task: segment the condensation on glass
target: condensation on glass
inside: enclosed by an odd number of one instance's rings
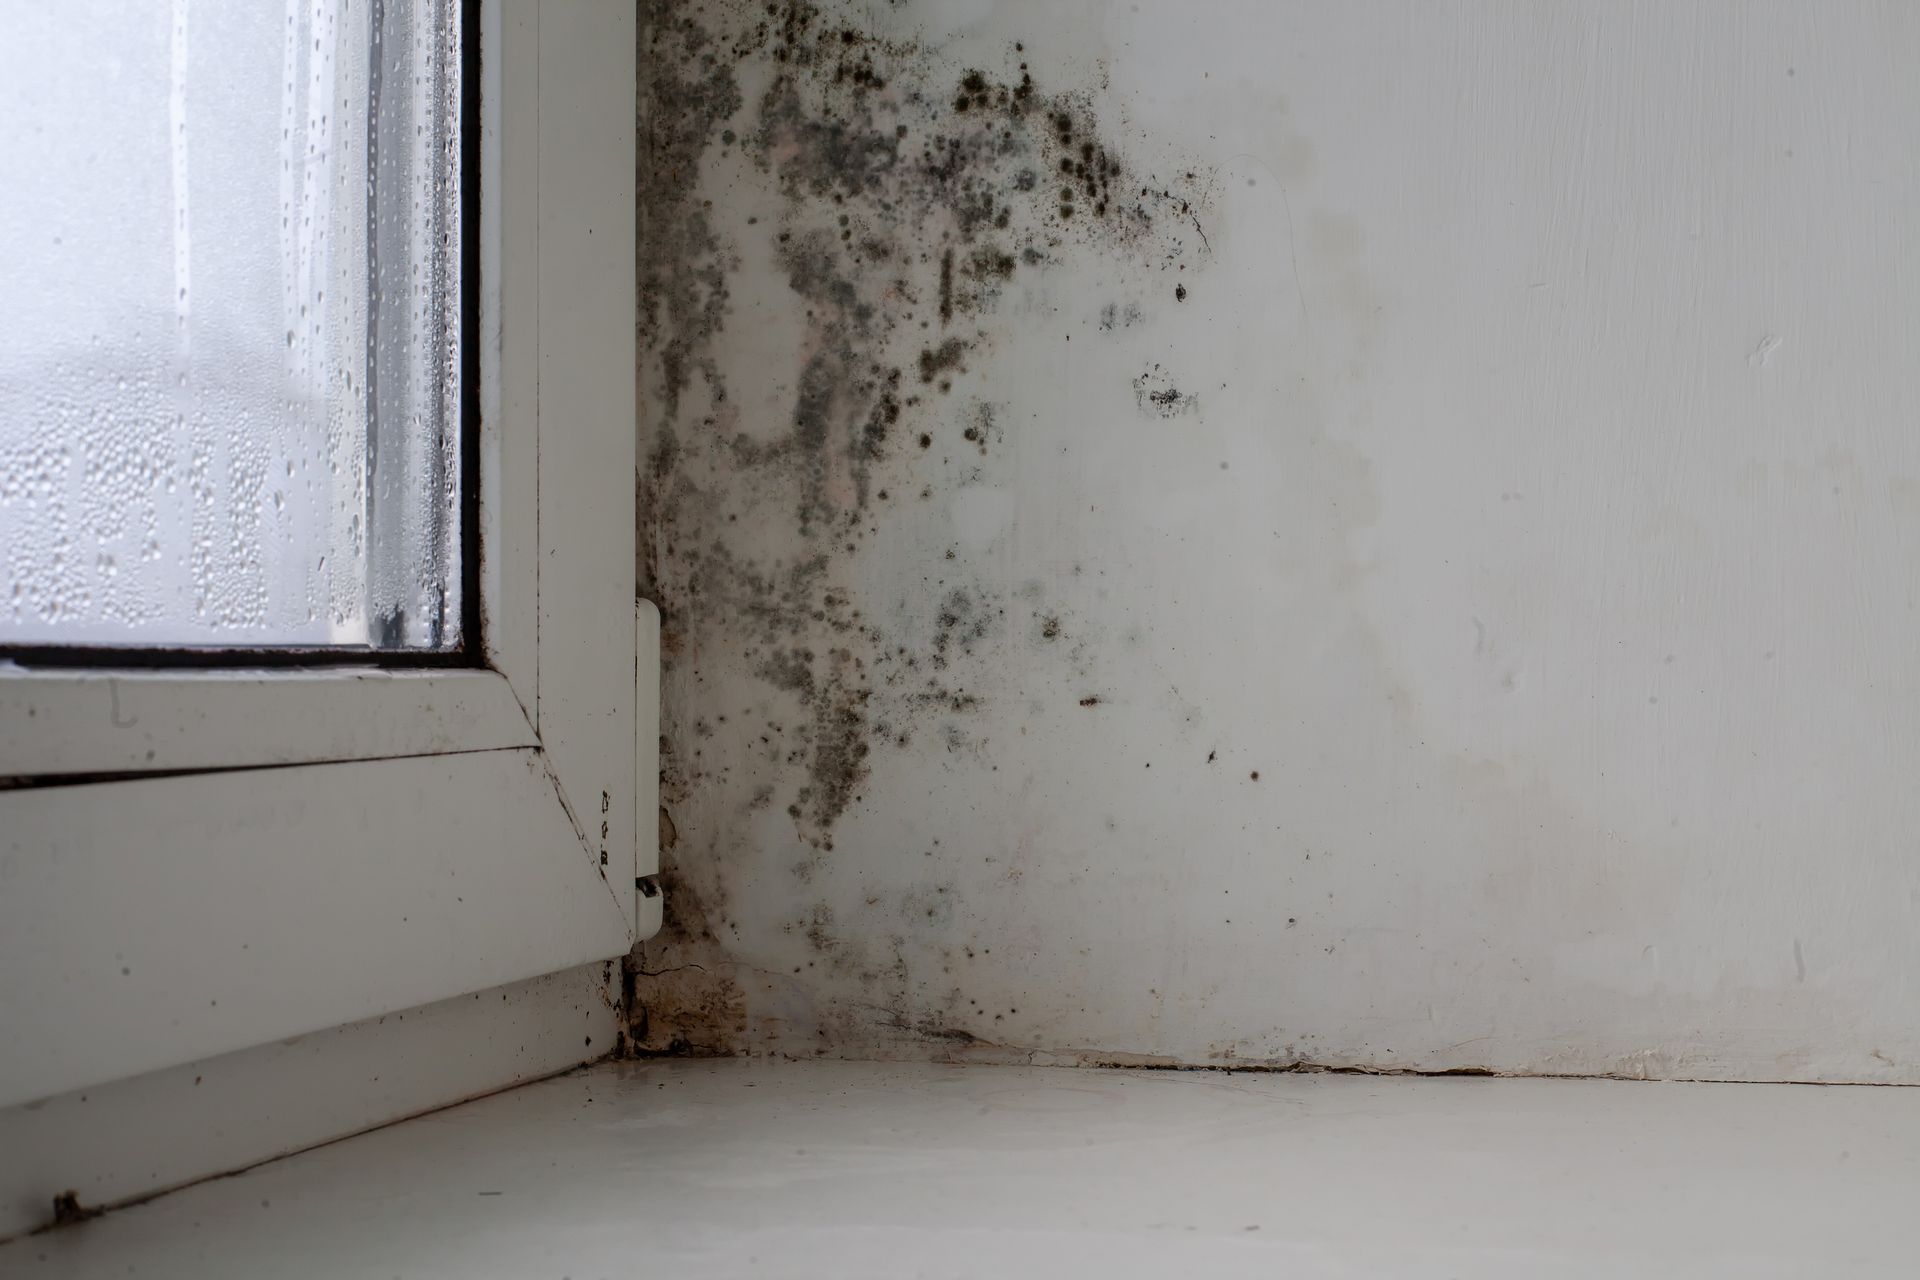
[[[340,646],[443,651],[461,645],[459,28],[457,0],[8,0],[0,6],[0,520],[0,648],[55,645],[186,647]]]

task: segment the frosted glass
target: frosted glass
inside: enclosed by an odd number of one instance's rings
[[[0,5],[0,554],[0,645],[456,647],[460,641],[458,27],[453,0],[8,0]]]

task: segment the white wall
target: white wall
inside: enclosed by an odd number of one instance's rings
[[[754,31],[760,5],[649,0],[657,96],[643,95],[644,435],[642,588],[666,613],[670,930],[644,951],[649,1042],[784,1052],[1265,1063],[1920,1082],[1920,801],[1920,358],[1919,8],[1901,3],[1009,3],[944,1],[837,8],[798,35]],[[1052,185],[1089,136],[1121,163],[1107,215],[1060,218]],[[1043,112],[954,103],[967,68],[1013,86],[1027,62]],[[859,443],[893,366],[911,402],[866,455]],[[967,233],[952,203],[979,187],[1010,217]],[[966,342],[947,393],[919,380],[917,357]],[[962,139],[957,178],[928,176],[924,142]],[[1009,279],[965,270],[982,243],[1019,259]],[[956,250],[952,315],[939,315],[940,260]],[[1064,152],[1047,112],[1071,116]]]

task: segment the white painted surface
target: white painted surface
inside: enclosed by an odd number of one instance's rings
[[[481,221],[487,232],[480,241],[481,450],[479,499],[484,536],[480,565],[486,665],[507,675],[530,719],[537,715],[539,662],[539,315],[540,261],[536,204],[539,103],[538,80],[538,5],[525,3],[506,13],[501,5],[481,7],[482,47]]]
[[[609,1052],[618,1034],[619,965],[595,964],[0,1110],[0,1237],[32,1230],[51,1221],[54,1197],[72,1190],[82,1205],[103,1206],[179,1186],[559,1071]]]
[[[588,0],[541,0],[540,5],[482,6],[484,87],[482,394],[482,588],[489,671],[363,677],[347,671],[47,673],[0,665],[0,775],[231,769],[227,772],[0,791],[0,1105],[23,1102],[624,954],[635,936],[637,632],[632,602],[634,13]]]
[[[635,337],[634,8],[601,0],[539,0],[534,25],[537,141],[511,157],[506,173],[505,217],[534,219],[537,227],[538,313],[530,316],[538,342],[538,695],[536,721],[561,792],[627,921],[634,920],[636,624],[633,602],[635,421]],[[509,311],[502,338],[516,341],[515,314]],[[517,13],[502,20],[509,31],[525,18]]]
[[[632,920],[582,851],[540,751],[519,749],[0,792],[0,928],[8,962],[0,968],[0,1106],[27,1101],[623,954]]]
[[[371,668],[305,670],[13,670],[0,673],[0,776],[161,771],[288,764],[432,754],[540,744],[505,677],[487,670],[402,670]]]
[[[1162,180],[1187,171],[1206,238],[1172,268],[1073,249],[1009,286],[952,396],[922,421],[940,443],[909,461],[895,492],[933,497],[874,508],[830,577],[855,615],[924,650],[946,590],[961,582],[999,611],[971,657],[944,678],[980,701],[897,744],[875,736],[859,796],[819,850],[784,812],[808,780],[761,737],[797,711],[703,615],[725,604],[693,584],[667,611],[692,637],[669,655],[666,724],[686,784],[669,800],[680,839],[670,874],[701,907],[712,937],[650,954],[653,968],[694,959],[738,984],[738,1043],[754,1049],[912,1055],[966,1053],[1024,1060],[1288,1061],[1663,1076],[1920,1082],[1920,856],[1920,715],[1914,584],[1920,565],[1920,386],[1916,314],[1920,9],[1907,4],[1415,2],[941,4],[933,0],[855,17],[924,39],[944,92],[973,64],[1007,75],[1013,41],[1048,88],[1082,89],[1130,163]],[[779,429],[815,330],[770,254],[783,205],[773,176],[714,149],[702,188],[738,269],[719,353],[744,435]],[[759,567],[776,564],[791,506],[759,505],[714,535]],[[1132,380],[1157,363],[1199,402],[1171,419],[1142,412]],[[1007,429],[984,459],[959,440],[964,398],[997,400]],[[744,67],[743,139],[770,71]],[[1045,615],[1058,617],[1072,662],[1034,640]],[[1108,303],[1138,320],[1103,330]],[[726,474],[687,473],[724,496]]]
[[[599,1067],[393,1127],[66,1230],[0,1247],[0,1270],[11,1276],[276,1277],[776,1276],[797,1278],[1039,1276],[1590,1277],[1759,1278],[1908,1275],[1920,1234],[1910,1208],[1920,1184],[1920,1094],[1900,1090],[1573,1081],[1267,1076],[821,1063],[682,1063]]]

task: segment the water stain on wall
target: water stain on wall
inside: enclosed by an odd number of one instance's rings
[[[1014,41],[993,64],[958,62],[927,42],[869,30],[857,9],[790,2],[640,0],[639,317],[643,419],[638,592],[663,610],[663,794],[678,826],[676,847],[662,850],[667,926],[634,960],[635,1044],[643,1051],[733,1051],[752,1038],[749,1004],[728,952],[730,891],[754,826],[782,813],[809,854],[789,870],[799,891],[833,850],[837,824],[860,799],[876,754],[926,742],[969,750],[969,721],[996,692],[988,639],[1009,629],[1077,675],[1087,671],[1085,647],[1061,644],[1061,609],[974,572],[955,548],[915,602],[889,616],[863,603],[859,566],[880,547],[883,516],[979,477],[1010,428],[1006,408],[969,390],[1024,282],[1088,254],[1138,263],[1188,256],[1201,225],[1187,175],[1143,172],[1103,127],[1097,87],[1060,86]],[[824,968],[852,978],[871,999],[860,1016],[909,1035],[975,1039],[925,1014],[897,936],[839,931],[824,904],[788,920]],[[776,404],[740,402],[723,348],[749,261],[783,281],[800,323],[796,372]],[[764,690],[752,707],[729,706],[709,670],[741,663]],[[727,232],[714,200],[758,198],[770,211]],[[898,909],[903,918],[943,909],[936,883]],[[1113,314],[1137,324],[1144,299],[1123,299]]]

